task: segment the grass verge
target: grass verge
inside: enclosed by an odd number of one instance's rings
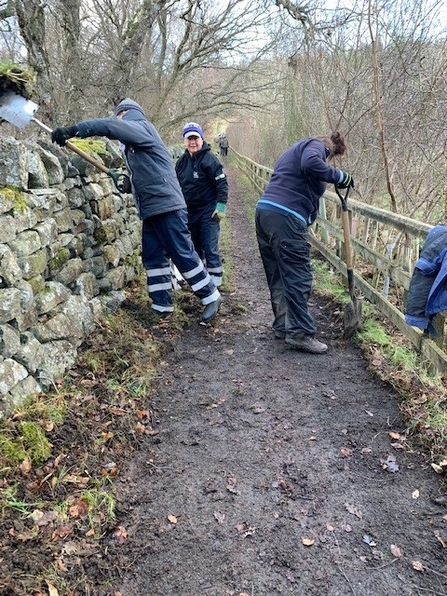
[[[0,533],[2,537],[2,549],[0,555],[0,593],[22,595],[50,593],[59,596],[82,594],[108,595],[107,586],[119,571],[107,564],[105,536],[118,541],[123,539],[122,532],[116,525],[115,481],[120,477],[123,463],[148,435],[157,437],[156,416],[150,407],[155,370],[165,351],[188,322],[189,293],[179,292],[182,305],[170,320],[155,326],[147,306],[147,296],[141,297],[146,288],[134,286],[121,310],[105,318],[91,337],[87,338],[80,351],[77,364],[55,385],[52,393],[32,396],[8,418],[0,422]]]

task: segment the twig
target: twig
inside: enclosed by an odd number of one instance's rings
[[[341,563],[334,562],[339,570],[345,579],[353,595],[354,596],[356,596],[356,593],[351,582],[347,576],[341,564]],[[338,540],[336,536],[335,531],[332,532],[339,554],[340,562],[342,557],[341,552],[340,546]]]

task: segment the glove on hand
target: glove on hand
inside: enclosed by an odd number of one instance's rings
[[[73,126],[63,127],[57,128],[52,131],[51,135],[52,141],[62,147],[65,146],[66,142],[77,134],[77,128],[74,124]]]
[[[346,189],[350,187],[351,185],[354,189],[354,181],[352,177],[349,173],[341,171],[340,178],[338,182],[334,185],[341,189]]]
[[[225,216],[226,212],[226,204],[224,203],[219,203],[219,202],[216,204],[216,208],[212,214],[212,218],[216,217],[220,220],[221,219]]]
[[[128,175],[124,174],[123,173],[120,177],[119,181],[117,184],[117,188],[121,193],[126,194],[130,193],[132,192],[132,188],[130,178]]]

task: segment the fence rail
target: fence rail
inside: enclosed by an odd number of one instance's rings
[[[368,300],[407,337],[420,352],[423,360],[436,372],[445,373],[447,369],[446,322],[444,313],[436,316],[433,321],[438,335],[432,336],[406,324],[403,310],[414,266],[419,256],[419,250],[432,226],[355,200],[350,198],[348,203],[355,268],[354,275],[355,285]],[[310,240],[313,247],[346,279],[347,273],[345,262],[340,200],[334,192],[326,191],[320,202],[320,211],[315,224],[311,229]],[[247,158],[230,148],[231,153],[239,169],[243,171],[261,194],[271,176],[272,170]]]

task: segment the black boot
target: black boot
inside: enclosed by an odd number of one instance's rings
[[[216,300],[206,305],[201,318],[202,322],[207,323],[213,319],[214,319],[218,312],[222,299],[220,295]]]

